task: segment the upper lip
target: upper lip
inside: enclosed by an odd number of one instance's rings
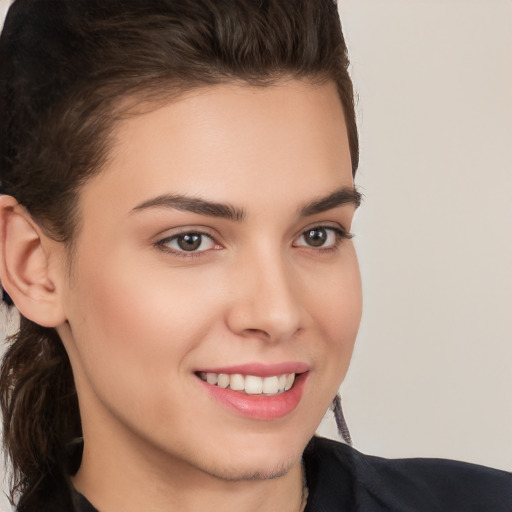
[[[307,363],[301,362],[285,362],[272,364],[268,364],[255,362],[253,363],[248,363],[223,367],[200,368],[196,372],[200,372],[221,374],[235,374],[250,375],[264,377],[295,373],[295,374],[302,373],[309,371],[310,367]]]

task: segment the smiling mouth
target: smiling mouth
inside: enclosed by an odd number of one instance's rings
[[[209,384],[221,388],[228,389],[249,395],[258,395],[271,396],[281,394],[291,389],[294,383],[296,375],[295,373],[283,374],[272,376],[263,377],[250,375],[217,373],[205,372],[197,372],[198,377]]]

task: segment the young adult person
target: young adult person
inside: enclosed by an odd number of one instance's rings
[[[512,506],[512,475],[459,462],[428,460],[388,460],[362,455],[347,445],[313,437],[326,410],[334,402],[341,429],[345,429],[335,396],[348,367],[361,313],[361,287],[349,226],[361,198],[352,181],[358,165],[358,143],[348,59],[335,3],[330,0],[72,0],[16,0],[10,9],[0,41],[0,182],[0,275],[6,301],[13,302],[21,315],[20,327],[4,357],[0,379],[5,444],[14,472],[12,491],[19,511],[232,511],[509,511]]]

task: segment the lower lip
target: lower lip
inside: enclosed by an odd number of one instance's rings
[[[209,384],[201,379],[200,381],[208,393],[225,407],[239,415],[253,419],[270,420],[281,418],[289,414],[298,406],[303,394],[306,380],[308,376],[308,372],[296,376],[294,383],[291,389],[282,393],[270,396],[262,395],[250,395],[227,388],[223,388]]]

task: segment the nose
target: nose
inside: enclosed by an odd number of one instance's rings
[[[305,313],[298,291],[298,281],[291,264],[280,255],[268,253],[244,258],[244,262],[238,262],[235,283],[232,290],[230,306],[227,313],[227,324],[231,331],[241,336],[248,337],[257,337],[270,342],[280,342],[290,339],[303,328]]]

